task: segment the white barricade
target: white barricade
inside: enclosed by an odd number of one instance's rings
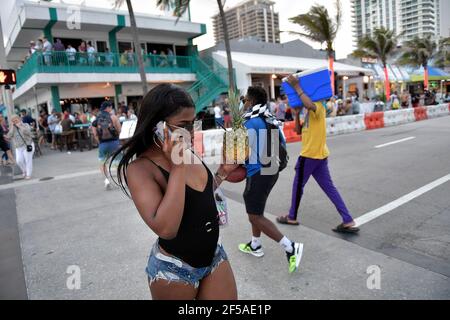
[[[448,104],[439,104],[441,105],[428,106],[426,107],[427,111],[427,114],[428,118],[434,118],[442,116],[449,115],[449,111]]]
[[[344,116],[339,117],[327,118],[327,135],[334,135],[353,132],[362,131],[366,129],[363,113],[358,115]]]
[[[411,109],[392,110],[384,112],[384,126],[386,127],[390,126],[394,126],[407,123],[410,122],[415,122],[414,109],[410,108]]]
[[[361,114],[370,113],[374,111],[375,102],[365,102],[364,103],[360,103],[360,109],[359,114]]]

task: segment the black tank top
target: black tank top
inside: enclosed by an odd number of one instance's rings
[[[176,237],[170,240],[159,238],[159,246],[168,253],[184,261],[195,268],[200,268],[210,266],[214,258],[219,236],[219,221],[218,214],[214,198],[213,185],[213,178],[211,173],[205,165],[203,164],[207,171],[208,179],[204,192],[200,192],[193,189],[186,185],[185,190],[185,202],[182,220]],[[158,167],[168,182],[170,174],[151,160],[147,158]]]

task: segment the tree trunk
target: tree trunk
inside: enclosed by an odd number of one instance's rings
[[[423,65],[424,69],[424,90],[428,90],[429,84],[429,72],[428,67],[427,65]]]
[[[331,52],[330,51],[328,55],[329,67],[330,72],[331,70],[331,76],[330,74],[331,80],[331,84],[333,97],[335,94],[335,84],[334,67],[334,51]]]
[[[390,98],[390,85],[389,78],[388,74],[387,65],[384,65],[385,81],[385,86],[386,98],[386,102],[389,102]]]
[[[229,40],[228,30],[226,21],[225,16],[222,0],[217,0],[223,28],[224,32],[224,40],[227,58],[228,67],[228,71],[229,85],[231,91],[234,92],[236,87],[234,79],[233,67],[231,54],[231,50]]]
[[[135,50],[138,60],[139,71],[140,75],[143,93],[144,97],[148,91],[148,88],[146,76],[143,60],[140,43],[139,40],[137,27],[134,13],[133,8],[131,2],[131,0],[126,0],[130,18],[130,22],[133,36],[133,39]]]

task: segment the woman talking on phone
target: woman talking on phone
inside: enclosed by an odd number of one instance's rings
[[[152,89],[144,98],[139,112],[137,125],[133,137],[114,154],[111,160],[123,153],[118,168],[118,182],[125,193],[128,189],[136,207],[145,222],[159,237],[152,248],[146,269],[152,299],[237,299],[237,291],[234,276],[226,254],[219,240],[219,225],[218,214],[214,197],[214,180],[219,184],[225,179],[228,173],[235,169],[235,165],[221,165],[214,177],[203,163],[188,161],[179,159],[192,159],[193,155],[188,146],[192,142],[176,134],[183,128],[193,137],[193,124],[195,116],[195,107],[191,98],[185,90],[173,84],[161,84]]]

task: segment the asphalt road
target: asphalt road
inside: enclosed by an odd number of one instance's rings
[[[433,120],[411,123],[406,125],[327,138],[330,151],[329,164],[332,178],[353,217],[356,218],[399,198],[437,179],[450,174],[450,117],[444,117]],[[344,238],[366,248],[371,249],[450,277],[450,181],[401,206],[362,226],[361,236]],[[303,225],[331,236],[343,238],[339,235],[330,230],[340,222],[338,213],[312,177],[307,183],[299,211],[299,219]],[[286,214],[290,206],[294,166],[301,149],[301,143],[290,143],[288,147],[290,158],[289,167],[282,172],[279,180],[269,197],[266,211],[274,215]],[[227,195],[238,201],[242,201],[243,185],[226,184]],[[409,137],[415,137],[410,140],[380,148],[376,146],[403,139]]]
[[[279,245],[263,236],[263,244],[266,255],[260,260],[237,251],[237,243],[249,241],[250,228],[242,201],[243,184],[227,184],[223,187],[230,198],[230,226],[222,230],[222,239],[234,271],[240,299],[450,299],[450,180],[441,184],[408,202],[361,226],[360,236],[344,237],[331,232],[331,228],[340,222],[340,216],[313,179],[307,185],[300,209],[301,226],[279,226],[288,237],[305,243],[305,253],[298,273],[289,276],[284,254]],[[0,253],[0,297],[39,299],[150,299],[144,271],[150,248],[156,237],[142,221],[132,203],[117,188],[111,191],[103,191],[103,180],[97,171],[96,150],[89,152],[67,154],[49,151],[42,157],[35,160],[35,180],[0,185],[0,204],[3,220],[8,222],[9,241],[8,254]],[[450,174],[450,116],[401,126],[332,137],[328,139],[331,154],[329,160],[332,177],[353,216],[360,217],[434,181]],[[289,209],[294,164],[302,144],[296,142],[288,147],[291,160],[288,168],[283,172],[269,199],[265,214],[272,220]],[[374,266],[381,270],[381,288],[368,287],[369,269]],[[415,138],[379,149],[374,146],[409,137]],[[80,270],[81,287],[71,285],[75,270]],[[15,282],[18,290],[7,289]],[[38,179],[46,177],[54,177],[46,182]],[[2,271],[15,266],[15,272]]]

